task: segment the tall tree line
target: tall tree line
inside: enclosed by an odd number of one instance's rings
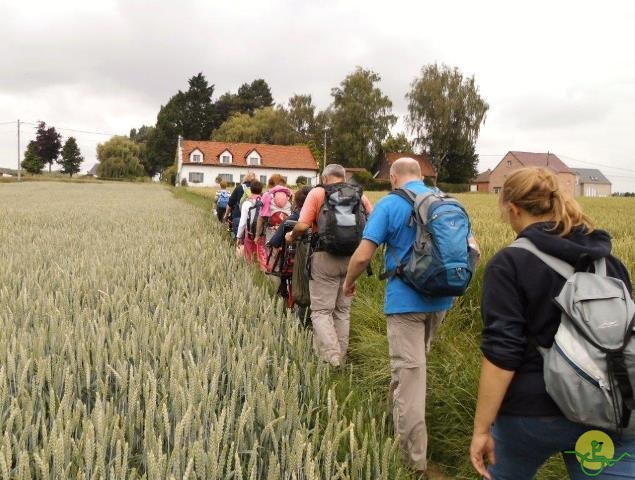
[[[30,142],[27,146],[21,166],[28,172],[32,174],[40,174],[48,163],[49,174],[52,168],[53,163],[59,164],[62,168],[62,173],[71,175],[79,173],[81,164],[84,159],[74,137],[69,137],[63,145],[62,142],[62,135],[56,131],[55,127],[51,126],[47,126],[45,122],[41,121],[37,124],[36,138]]]
[[[489,107],[478,91],[474,77],[465,78],[458,69],[435,64],[425,66],[411,84],[406,96],[408,111],[405,121],[408,132],[392,132],[398,118],[392,113],[392,101],[380,89],[381,77],[377,72],[358,67],[331,90],[332,103],[323,110],[318,110],[310,94],[294,94],[286,103],[275,105],[270,87],[264,79],[257,79],[240,86],[236,93],[226,92],[214,100],[214,87],[201,72],[188,80],[188,90],[179,91],[160,107],[155,125],[131,130],[129,139],[139,146],[137,156],[146,174],[155,175],[174,163],[178,135],[188,139],[277,144],[308,144],[317,160],[323,159],[326,133],[327,161],[374,170],[385,152],[426,153],[431,159],[438,172],[438,180],[459,183],[466,182],[475,175],[478,158],[475,152],[475,143]]]

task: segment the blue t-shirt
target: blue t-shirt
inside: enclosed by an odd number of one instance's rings
[[[416,238],[416,225],[409,225],[412,208],[409,202],[396,195],[387,195],[376,204],[368,220],[362,237],[378,245],[386,243],[385,267],[387,271],[396,268],[396,263],[405,259]],[[387,281],[384,310],[386,315],[405,313],[422,313],[448,310],[452,305],[453,301],[452,297],[429,298],[414,290],[397,277],[392,277]],[[431,190],[421,181],[410,181],[402,187],[418,194]]]

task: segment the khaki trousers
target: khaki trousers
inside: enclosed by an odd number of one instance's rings
[[[427,355],[431,341],[444,317],[445,311],[428,313],[412,313],[389,315],[387,321],[391,376],[390,390],[393,408],[393,417],[395,432],[399,439],[400,445],[408,463],[412,465],[416,470],[425,471],[427,467],[427,436],[425,412],[426,400],[426,375]]]
[[[311,304],[311,318],[313,329],[313,339],[314,347],[318,355],[324,360],[335,366],[341,365],[344,361],[348,346],[349,336],[351,297],[347,297],[343,294],[342,287],[345,277],[350,257],[338,257],[325,252],[315,252],[312,257],[312,264],[311,268],[312,278],[309,282],[309,288]]]

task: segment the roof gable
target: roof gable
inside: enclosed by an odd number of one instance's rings
[[[513,156],[525,167],[546,167],[551,169],[557,173],[573,173],[560,158],[550,152],[544,153],[540,153],[516,151],[510,151],[506,156],[511,154]]]
[[[427,177],[436,177],[437,175],[436,171],[433,166],[428,156],[424,154],[414,154],[398,152],[387,152],[385,155],[385,159],[389,165],[392,165],[397,159],[402,158],[410,158],[416,160],[419,164],[421,168],[422,176]]]
[[[190,164],[189,156],[192,151],[197,148],[203,152],[204,156],[203,165],[219,165],[228,166],[228,164],[221,164],[220,159],[221,155],[227,152],[232,156],[232,166],[237,167],[274,168],[289,169],[318,170],[318,165],[309,148],[304,145],[288,146],[261,144],[238,143],[207,141],[183,140],[182,158],[183,164]],[[248,165],[247,159],[249,154],[256,151],[261,158],[260,165]]]

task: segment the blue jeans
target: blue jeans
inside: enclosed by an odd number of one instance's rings
[[[232,219],[232,231],[231,233],[232,239],[236,239],[237,235],[237,233],[240,221],[240,217],[238,217]]]
[[[496,464],[488,467],[493,480],[531,480],[544,462],[553,455],[566,450],[575,450],[576,441],[584,433],[595,428],[571,422],[562,416],[552,417],[528,417],[499,415],[492,429],[495,445]],[[586,475],[581,469],[580,463],[574,454],[562,454],[571,480],[581,480],[593,478],[598,479],[635,479],[635,436],[626,436],[620,441],[615,434],[607,432],[614,442],[615,448],[614,460],[619,458],[622,453],[627,452],[633,457],[625,457],[614,465],[605,467],[602,473],[596,476]]]

